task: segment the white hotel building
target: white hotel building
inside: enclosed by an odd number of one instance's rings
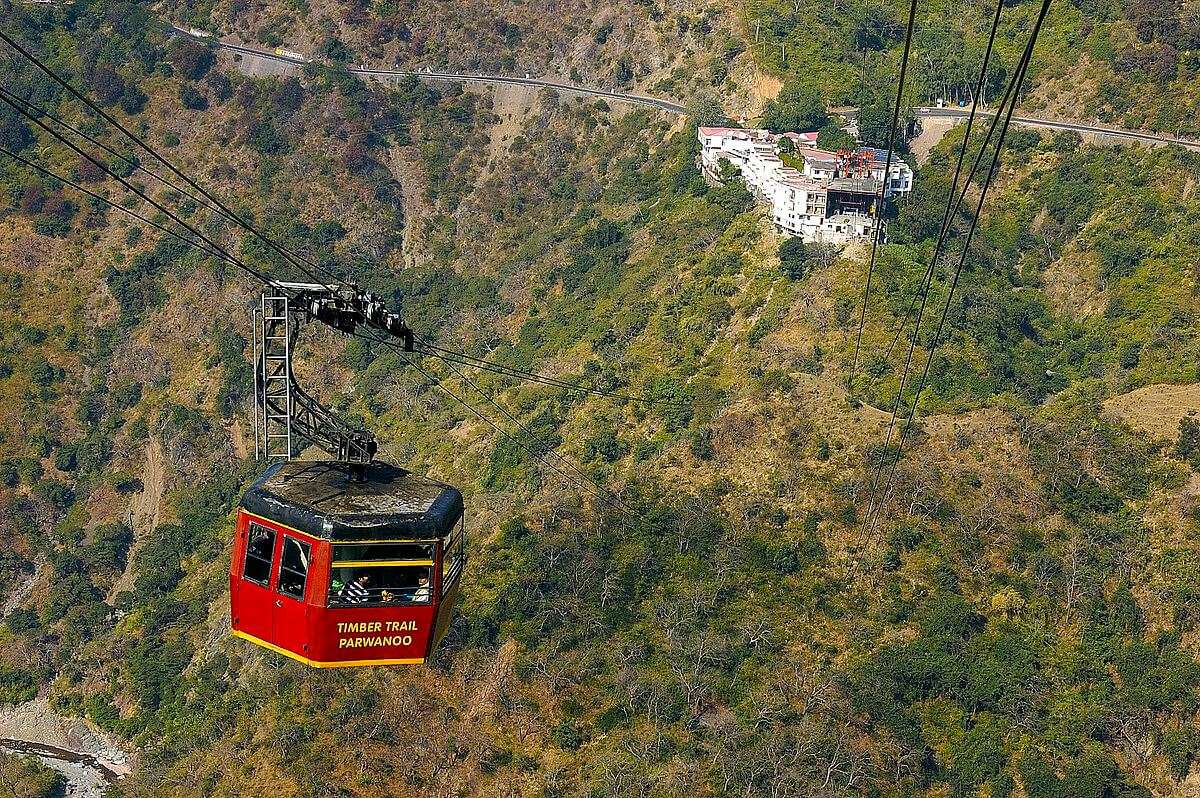
[[[709,182],[721,182],[730,172],[724,163],[736,168],[752,193],[770,206],[772,219],[779,231],[802,238],[807,243],[826,243],[841,246],[853,240],[872,237],[874,233],[873,213],[886,165],[886,151],[869,148],[828,152],[816,148],[816,133],[794,133],[776,134],[763,130],[710,127],[700,127],[698,134],[701,145],[700,166]],[[913,170],[898,157],[893,157],[884,191],[885,198],[909,192],[913,186]],[[786,137],[791,143],[795,156],[802,159],[802,169],[785,165],[779,155],[779,142]]]

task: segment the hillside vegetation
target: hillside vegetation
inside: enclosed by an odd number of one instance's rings
[[[739,183],[710,188],[695,169],[695,123],[538,94],[513,139],[497,143],[491,95],[416,83],[365,86],[337,67],[313,66],[297,79],[248,79],[202,49],[168,40],[140,5],[84,4],[14,11],[4,26],[286,246],[389,297],[416,330],[446,347],[662,403],[623,401],[472,373],[474,382],[532,430],[531,446],[558,452],[619,496],[620,505],[546,467],[384,351],[319,332],[303,341],[299,369],[321,398],[378,431],[386,458],[461,486],[467,496],[470,557],[461,614],[431,667],[317,672],[228,636],[227,576],[233,505],[259,466],[246,456],[248,310],[258,288],[250,279],[7,159],[0,160],[0,334],[2,586],[9,601],[0,635],[0,702],[19,703],[46,692],[59,712],[83,716],[139,751],[138,769],[115,796],[449,796],[953,796],[1055,798],[1192,796],[1200,785],[1200,479],[1200,427],[1181,411],[1177,428],[1146,437],[1112,399],[1150,385],[1197,382],[1196,157],[1176,150],[1105,149],[1072,138],[1013,134],[951,309],[952,335],[939,353],[892,491],[871,519],[870,484],[908,341],[886,351],[932,249],[957,141],[952,134],[922,167],[881,251],[864,334],[864,366],[847,393],[867,252],[785,247]],[[11,112],[0,111],[2,145],[121,201],[120,187]],[[10,57],[4,66],[36,103],[78,123],[87,117],[53,85]],[[264,271],[285,273],[264,248],[186,202],[182,211]],[[518,435],[471,386],[430,359],[421,366]],[[237,20],[267,11],[195,4],[193,21],[238,9]]]
[[[175,20],[272,46],[298,47],[304,52],[337,60],[511,73],[555,74],[591,84],[618,88],[634,86],[691,101],[697,109],[723,104],[727,114],[756,113],[774,80],[832,106],[862,106],[864,127],[873,130],[887,125],[909,5],[899,0],[853,0],[831,4],[797,0],[713,1],[680,6],[641,0],[599,4],[578,2],[488,4],[486,9],[470,3],[319,1],[265,6],[240,3],[168,3],[165,8]],[[1063,0],[1052,6],[1029,74],[1030,90],[1021,103],[1025,112],[1200,138],[1200,7],[1194,2],[1087,0]],[[921,2],[918,7],[907,100],[908,104],[967,103],[971,100],[995,4]],[[1035,2],[1005,3],[994,62],[985,82],[983,101],[994,105],[1011,73],[1037,11]]]
[[[1130,3],[1084,0],[1053,3],[1028,77],[1034,88],[1021,106],[1026,112],[1054,114],[1084,121],[1095,119],[1132,128],[1195,136],[1200,129],[1195,77],[1200,67],[1200,9],[1194,4],[1142,0]],[[754,56],[764,67],[817,93],[831,103],[860,105],[881,116],[894,96],[894,80],[900,58],[908,3],[870,1],[827,5],[799,1],[746,3],[740,17],[753,43]],[[970,103],[995,6],[991,3],[952,4],[920,2],[913,43],[909,102],[932,105],[936,100]],[[994,103],[1001,93],[1038,10],[1035,2],[1006,3],[996,43],[998,60],[986,78],[983,101]]]

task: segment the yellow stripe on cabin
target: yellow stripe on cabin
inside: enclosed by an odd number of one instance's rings
[[[414,566],[433,566],[434,560],[354,560],[338,561],[336,560],[332,562],[332,567],[338,568],[347,567],[368,567],[401,566],[409,565]]]
[[[239,630],[232,630],[233,635],[292,659],[315,668],[331,668],[382,665],[405,665],[424,664],[425,658],[406,658],[384,659],[337,661],[318,661],[309,659],[289,650],[275,645]]]

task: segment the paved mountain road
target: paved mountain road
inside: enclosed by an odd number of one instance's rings
[[[383,69],[372,68],[364,65],[349,65],[350,73],[383,80],[414,76],[422,80],[460,82],[496,85],[515,85],[550,89],[569,95],[588,96],[648,107],[674,114],[687,114],[686,106],[674,100],[612,90],[584,86],[543,78],[490,74]],[[1175,144],[1194,151],[1200,151],[1200,141],[1186,139],[1149,132],[1121,129],[1073,121],[1065,121],[1034,117],[1014,116],[1012,122],[1027,127],[1069,131],[1155,145]],[[225,41],[172,25],[172,32],[233,52],[287,66],[302,66],[311,60],[285,51],[273,51]],[[970,112],[964,108],[919,107],[913,110],[918,118],[965,119]],[[982,111],[983,115],[992,115],[993,111]]]
[[[649,107],[675,114],[686,114],[686,109],[682,104],[666,99],[584,86],[541,78],[487,74],[384,69],[371,68],[364,65],[348,65],[346,69],[353,74],[387,80],[414,76],[422,80],[475,83],[497,85],[518,85],[536,88],[548,88],[562,93],[583,96],[592,96],[604,99]],[[289,65],[302,66],[310,60],[272,51],[223,41],[213,38],[199,36],[185,29],[173,26],[173,32],[232,52]]]
[[[1070,131],[1082,134],[1099,135],[1121,139],[1138,141],[1154,145],[1175,144],[1194,151],[1200,151],[1200,141],[1180,138],[1155,133],[1122,129],[1071,121],[1064,121],[1013,115],[1012,122],[1023,126],[1055,130]],[[969,108],[950,108],[920,107],[913,110],[918,118],[937,118],[966,119],[969,115]],[[980,115],[993,116],[994,111],[980,111]]]

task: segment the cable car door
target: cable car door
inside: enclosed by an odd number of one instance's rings
[[[238,627],[245,633],[262,640],[268,640],[272,637],[274,596],[271,586],[271,579],[277,559],[277,545],[278,531],[271,527],[251,521],[247,524],[245,552],[241,570],[241,578],[234,582],[238,593]]]
[[[279,566],[273,605],[273,638],[279,645],[307,657],[309,652],[308,606],[305,601],[313,552],[311,543],[285,533],[280,546]]]

